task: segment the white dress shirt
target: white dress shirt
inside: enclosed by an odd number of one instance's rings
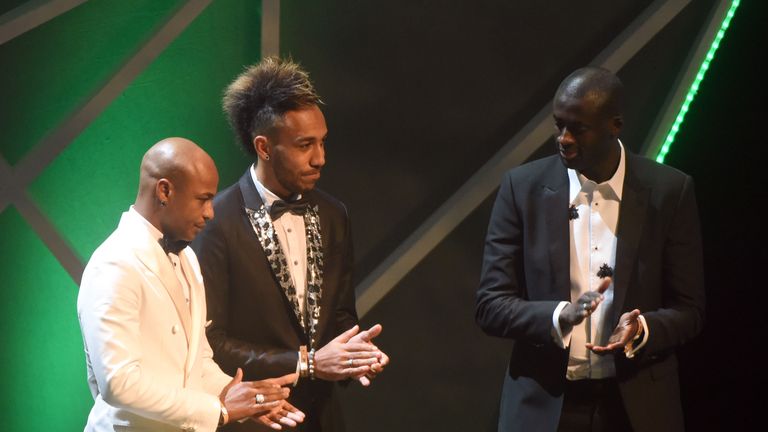
[[[301,313],[305,312],[306,283],[307,267],[307,250],[304,217],[290,212],[285,212],[276,220],[272,221],[279,243],[289,265],[289,271],[293,285],[296,289],[298,301]],[[282,199],[270,191],[257,179],[255,165],[252,165],[250,171],[253,182],[266,208],[268,216],[272,205],[277,200]],[[297,199],[302,197],[298,195]]]
[[[296,291],[301,314],[305,313],[307,261],[305,224],[303,217],[286,211],[278,218],[272,222],[279,244],[289,264],[289,271],[293,285]],[[255,163],[250,170],[252,180],[267,210],[267,218],[273,203],[281,198],[266,188],[257,178]],[[297,360],[296,373],[299,374],[301,359],[299,353]],[[298,383],[298,374],[293,386]],[[300,194],[297,199],[301,198]]]
[[[570,205],[576,208],[579,217],[569,219],[571,301],[575,302],[582,294],[597,289],[603,279],[597,275],[603,265],[613,270],[615,266],[617,239],[616,233],[625,174],[625,151],[623,145],[619,143],[621,151],[619,164],[616,171],[610,179],[598,184],[572,169],[568,169],[570,189]],[[615,376],[613,356],[600,356],[589,351],[584,344],[591,343],[598,345],[606,345],[613,329],[603,327],[605,317],[612,315],[614,292],[614,287],[612,283],[603,294],[604,298],[593,313],[580,324],[565,332],[559,327],[559,314],[569,302],[562,302],[556,309],[553,315],[553,325],[555,332],[555,341],[563,348],[570,346],[569,359],[566,377],[571,380],[586,379],[599,379]],[[645,344],[648,335],[644,320],[641,315],[640,321],[646,332],[642,343],[626,354],[630,357]]]

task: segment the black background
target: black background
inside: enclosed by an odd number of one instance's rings
[[[326,104],[324,110],[330,129],[326,169],[321,187],[347,202],[353,216],[357,281],[363,279],[550,100],[559,81],[572,70],[587,64],[652,2],[595,0],[579,2],[419,1],[358,2],[337,0],[324,2],[281,2],[281,51],[303,64],[310,72]],[[766,299],[763,266],[768,266],[763,205],[767,96],[762,77],[766,62],[765,1],[742,2],[665,162],[694,176],[704,237],[707,290],[707,319],[703,334],[680,350],[682,394],[688,430],[751,430],[768,408],[766,373],[762,363]],[[506,341],[485,336],[474,324],[474,293],[478,283],[483,240],[493,198],[492,194],[363,318],[364,325],[380,321],[386,328],[377,343],[392,356],[392,365],[368,390],[352,384],[342,394],[350,431],[434,430],[494,430],[501,384],[508,353]],[[715,1],[693,1],[618,72],[627,87],[629,103],[622,139],[628,148],[639,153]],[[534,158],[553,153],[550,142],[534,154]]]

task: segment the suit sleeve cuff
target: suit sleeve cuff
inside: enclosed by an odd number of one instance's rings
[[[293,387],[297,387],[300,378],[301,362],[301,353],[297,351],[297,358],[295,374],[296,372],[296,378],[292,385]]]

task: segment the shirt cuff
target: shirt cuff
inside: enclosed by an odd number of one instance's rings
[[[554,341],[557,346],[564,349],[568,347],[570,343],[571,337],[571,333],[572,329],[569,329],[567,333],[564,335],[560,327],[559,322],[559,316],[563,308],[569,304],[569,302],[561,301],[554,311],[552,317],[552,325],[553,323],[552,336]]]
[[[649,337],[649,329],[647,325],[646,321],[642,314],[637,317],[643,330],[642,335],[642,339],[638,345],[634,346],[635,341],[640,337],[637,335],[628,343],[625,349],[625,353],[626,357],[630,359],[634,357],[637,352],[646,345]]]
[[[296,369],[295,371],[296,375],[296,380],[292,383],[293,387],[297,387],[300,377],[300,371],[301,357],[301,353],[302,352],[298,351]]]

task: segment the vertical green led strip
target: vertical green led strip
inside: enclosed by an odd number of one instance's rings
[[[687,94],[671,128],[656,158],[656,162],[663,163],[666,156],[669,151],[678,131],[693,100],[716,52],[733,16],[740,3],[740,0],[734,0],[725,16],[717,33],[703,61]]]

